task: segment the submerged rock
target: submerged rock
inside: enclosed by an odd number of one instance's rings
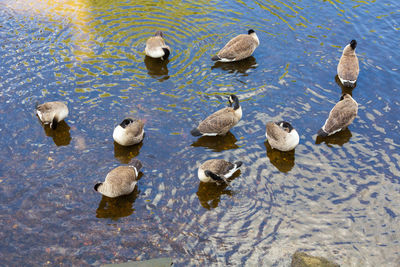
[[[340,265],[336,263],[330,261],[322,257],[317,257],[309,255],[303,252],[298,252],[298,251],[293,254],[292,258],[291,267],[339,267]]]

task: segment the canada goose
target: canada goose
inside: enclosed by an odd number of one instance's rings
[[[201,121],[197,128],[191,129],[191,134],[194,136],[209,136],[224,135],[234,126],[238,123],[242,116],[242,109],[239,104],[239,100],[236,95],[229,95],[229,103],[230,107],[227,107],[217,111],[206,118],[205,120]],[[232,104],[235,106],[232,108]]]
[[[212,57],[212,61],[231,62],[240,60],[251,56],[254,51],[258,46],[260,42],[254,30],[250,29],[247,34],[241,34],[235,37],[228,42],[217,54],[217,55]]]
[[[341,98],[339,102],[333,107],[329,114],[329,116],[322,128],[318,131],[318,135],[324,137],[328,136],[340,131],[345,128],[352,123],[356,116],[357,116],[358,106],[357,102],[348,94],[344,94]]]
[[[126,118],[114,129],[113,136],[114,141],[123,146],[129,146],[140,143],[143,139],[144,133],[144,124],[142,120],[138,119]]]
[[[242,164],[242,162],[238,161],[233,164],[229,162],[222,159],[211,159],[203,163],[198,169],[198,175],[199,179],[203,182],[215,182],[219,184],[222,183],[229,183],[226,179],[232,176],[239,168]]]
[[[47,102],[36,107],[36,112],[40,120],[45,124],[50,124],[50,126],[53,130],[57,128],[57,124],[68,116],[69,111],[67,105],[62,102],[56,101],[52,102]]]
[[[137,183],[138,173],[142,166],[142,163],[136,159],[131,162],[132,166],[120,166],[115,168],[108,173],[103,183],[98,183],[94,186],[94,190],[108,197],[114,198],[119,196],[126,195],[130,194],[134,189]]]
[[[163,34],[161,31],[157,31],[154,36],[150,37],[146,42],[146,46],[145,51],[146,55],[153,58],[162,58],[160,59],[165,60],[169,57],[170,53],[170,47],[166,45],[164,40],[163,38]]]
[[[281,151],[289,151],[294,149],[299,143],[299,136],[296,130],[292,126],[291,124],[285,121],[281,121],[276,123],[272,122],[268,122],[266,126],[266,137],[272,148],[277,149]]]
[[[352,40],[343,50],[343,52],[337,67],[337,70],[338,76],[342,84],[347,87],[354,87],[359,73],[359,65],[357,56],[355,52],[355,51],[357,44],[356,40]]]

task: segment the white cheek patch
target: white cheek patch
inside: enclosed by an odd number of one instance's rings
[[[40,120],[43,121],[43,116],[42,111],[41,113],[38,109],[37,112],[38,115]]]

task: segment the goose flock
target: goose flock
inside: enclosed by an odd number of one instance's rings
[[[205,136],[224,136],[242,119],[242,109],[239,103],[239,98],[232,93],[228,98],[229,106],[212,113],[191,130],[191,134],[196,137]],[[98,183],[94,186],[95,191],[112,198],[129,194],[133,191],[136,185],[142,164],[139,160],[133,159],[130,166],[120,166],[115,168],[108,173],[104,182]],[[358,105],[349,93],[345,93],[331,110],[325,123],[318,131],[318,136],[325,137],[343,130],[353,122],[357,115]],[[250,29],[247,34],[240,34],[229,41],[216,55],[211,58],[213,61],[230,62],[240,61],[251,56],[260,43],[255,31]],[[242,165],[241,160],[232,163],[222,159],[209,159],[198,167],[198,177],[203,183],[229,184],[229,179]],[[272,148],[282,151],[292,151],[299,143],[299,134],[289,122],[281,121],[277,122],[267,122],[266,127],[266,137]],[[359,65],[355,50],[358,43],[353,39],[344,49],[337,67],[337,75],[344,87],[354,89],[359,73]],[[126,118],[114,129],[113,138],[115,142],[123,146],[132,146],[142,142],[144,135],[144,123],[141,119]],[[43,103],[36,107],[36,113],[42,123],[55,131],[57,124],[68,116],[68,108],[66,104],[59,101]],[[167,60],[171,52],[170,48],[165,42],[162,31],[158,31],[146,41],[145,54],[150,57],[163,61]]]

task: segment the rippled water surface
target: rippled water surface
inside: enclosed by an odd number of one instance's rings
[[[162,1],[6,0],[0,2],[0,133],[0,190],[1,214],[0,257],[2,264],[15,266],[62,265],[95,265],[172,256],[177,266],[288,266],[292,253],[299,250],[326,257],[344,266],[396,266],[400,261],[400,149],[400,76],[399,72],[400,4],[397,0],[309,1]],[[315,137],[343,90],[335,80],[336,68],[342,49],[352,38],[358,41],[357,52],[360,62],[360,75],[352,95],[359,104],[358,116],[349,128],[324,140]],[[94,183],[104,179],[108,171],[121,164],[128,164],[133,157],[141,160],[144,165],[137,189],[130,195],[115,199],[103,197],[93,190]],[[224,137],[192,137],[189,132],[199,121],[227,104],[227,94],[238,94],[244,112],[242,120]],[[210,59],[229,39],[251,28],[256,31],[261,43],[251,58],[232,64],[213,63]],[[201,184],[197,177],[197,166],[211,157],[243,161],[243,166],[229,186]],[[293,151],[284,153],[272,149],[265,139],[265,126],[268,121],[289,120],[300,134],[300,145]],[[145,122],[145,139],[140,145],[127,148],[113,144],[112,130],[126,116],[141,117]],[[55,100],[67,102],[71,113],[55,132],[42,126],[34,113],[35,104]],[[162,30],[172,50],[169,60],[163,63],[146,58],[144,54],[145,42],[156,30]]]

